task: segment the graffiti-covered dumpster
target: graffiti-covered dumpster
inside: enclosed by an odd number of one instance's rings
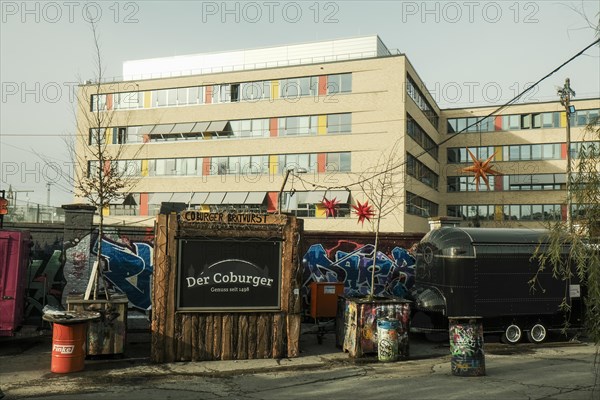
[[[25,231],[18,231],[0,230],[0,336],[12,336],[15,332],[22,325],[24,314],[24,308],[26,276],[28,266],[31,243],[31,235]]]

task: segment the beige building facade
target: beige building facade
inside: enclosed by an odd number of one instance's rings
[[[375,36],[251,51],[214,54],[210,56],[127,63],[126,80],[98,85],[91,83],[80,86],[79,140],[78,154],[85,154],[92,145],[93,130],[100,126],[109,151],[120,152],[114,169],[132,177],[132,184],[123,189],[124,197],[102,210],[108,223],[151,224],[162,203],[177,203],[205,211],[227,210],[265,212],[287,211],[304,218],[306,230],[341,231],[366,231],[370,223],[359,224],[351,206],[368,200],[365,183],[381,181],[389,201],[380,224],[383,232],[427,232],[428,218],[438,216],[460,216],[467,224],[529,226],[564,215],[566,152],[566,114],[559,102],[514,105],[470,127],[480,117],[486,117],[494,107],[440,110],[405,54],[391,51]],[[494,155],[493,163],[503,176],[493,178],[489,185],[476,192],[471,177],[460,170],[471,163],[467,155],[467,147],[481,159]],[[583,126],[599,112],[600,99],[574,101],[577,112],[571,116],[573,142],[583,141]],[[324,200],[336,200],[335,216],[328,215]],[[83,174],[94,170],[93,158],[80,165]],[[104,115],[105,126],[93,124],[97,115]],[[181,72],[168,70],[174,65],[182,65]],[[159,74],[148,73],[154,64]]]

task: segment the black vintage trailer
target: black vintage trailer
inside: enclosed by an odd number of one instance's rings
[[[533,287],[530,282],[538,270],[539,265],[532,257],[538,245],[546,243],[548,232],[543,230],[517,229],[493,229],[446,227],[429,231],[421,241],[417,249],[416,279],[412,294],[415,301],[415,312],[412,324],[414,331],[432,332],[448,329],[448,317],[473,316],[482,317],[485,333],[501,333],[503,342],[517,343],[525,332],[530,342],[538,343],[544,341],[549,330],[563,329],[566,315],[558,309],[563,301],[567,301],[572,308],[568,316],[571,327],[580,327],[582,320],[581,288],[575,275],[569,282],[552,277],[551,267],[537,274],[537,282]],[[566,245],[561,252],[565,254],[569,251]]]

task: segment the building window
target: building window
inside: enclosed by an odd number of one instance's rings
[[[436,160],[438,159],[438,146],[436,143],[413,118],[409,115],[407,115],[407,132],[410,137],[416,142]]]
[[[89,137],[88,144],[91,145],[97,145],[99,141],[100,144],[106,144],[106,129],[104,128],[92,128],[90,129],[89,130]]]
[[[280,89],[280,97],[285,98],[296,98],[308,96],[318,96],[318,76],[313,76],[311,77],[305,77],[282,79],[279,81]]]
[[[438,215],[438,204],[416,195],[410,192],[406,192],[406,210],[407,214],[415,215],[426,218],[436,216]]]
[[[335,114],[327,115],[327,133],[333,134],[342,133],[347,133],[351,132],[352,123],[351,118],[352,115],[349,112],[344,114]]]
[[[439,176],[426,166],[409,153],[407,153],[407,174],[428,186],[438,191],[438,186]]]
[[[407,74],[407,93],[415,103],[422,112],[424,113],[425,117],[429,120],[436,130],[438,129],[439,117],[411,77]]]
[[[270,94],[271,90],[270,81],[257,81],[255,82],[242,83],[240,86],[241,96],[241,101],[256,101],[264,99],[270,99]]]
[[[351,172],[351,152],[344,152],[342,153],[327,153],[326,158],[326,168],[325,168],[327,172]]]
[[[286,154],[278,156],[278,170],[281,175],[286,171],[290,169],[301,170],[308,172],[313,172],[317,170],[317,154]]]
[[[279,127],[279,136],[296,136],[313,135],[317,133],[318,117],[316,116],[294,116],[292,117],[282,117],[278,119]]]
[[[90,102],[90,111],[103,111],[107,110],[107,95],[105,94],[102,94],[98,95],[91,95]]]
[[[346,73],[344,74],[336,74],[327,76],[327,94],[343,93],[347,93],[352,91],[352,73]]]

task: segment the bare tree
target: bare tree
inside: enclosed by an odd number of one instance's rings
[[[372,270],[371,275],[371,285],[369,297],[371,301],[374,297],[375,275],[379,238],[381,220],[395,211],[398,207],[402,206],[402,198],[404,197],[403,172],[405,163],[398,156],[399,142],[396,142],[392,147],[387,154],[383,153],[375,165],[366,169],[359,177],[358,184],[365,197],[372,206],[374,210],[374,220],[369,220],[371,227],[375,234]]]
[[[93,20],[90,24],[93,38],[95,78],[81,85],[77,94],[76,134],[73,142],[67,144],[71,152],[75,164],[73,182],[76,196],[84,199],[90,204],[96,207],[99,217],[96,258],[84,298],[89,299],[91,289],[93,286],[93,299],[97,298],[100,280],[103,276],[102,263],[102,239],[104,231],[104,211],[112,204],[123,199],[127,192],[134,188],[140,177],[140,169],[138,165],[127,161],[129,159],[134,159],[141,149],[141,145],[133,149],[125,147],[126,137],[115,127],[115,123],[121,126],[127,126],[127,121],[122,118],[116,118],[114,110],[120,100],[110,92],[119,92],[114,85],[103,85],[105,68],[102,59],[99,33]],[[109,295],[104,281],[106,296]],[[131,87],[134,83],[126,84]],[[136,97],[141,94],[135,92]],[[134,97],[131,93],[127,97]]]

